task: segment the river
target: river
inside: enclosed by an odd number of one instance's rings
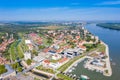
[[[83,66],[83,62],[78,64],[78,65],[74,71],[71,73],[78,75],[76,76],[80,76],[82,74],[89,76],[91,80],[120,80],[120,31],[108,29],[96,26],[95,24],[88,24],[90,25],[86,25],[85,28],[93,34],[97,36],[99,36],[99,38],[107,44],[108,44],[109,47],[110,57],[112,59],[112,63],[113,63],[115,64],[110,66],[112,66],[112,69],[113,73],[111,77],[108,77],[104,76],[100,73],[94,71],[90,71],[84,68]]]

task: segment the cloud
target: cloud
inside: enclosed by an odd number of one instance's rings
[[[32,20],[120,20],[120,15],[119,17],[120,12],[120,8],[113,8],[105,7],[107,8],[103,7],[101,9],[101,7],[85,8],[78,8],[62,7],[54,7],[52,8],[40,8],[36,9],[36,8],[29,9],[29,7],[27,10],[27,8],[12,10],[0,10],[0,20],[22,20],[20,21],[25,20],[29,20],[27,21]]]
[[[94,4],[97,5],[119,5],[120,4],[120,0],[116,1],[108,1],[100,3]]]

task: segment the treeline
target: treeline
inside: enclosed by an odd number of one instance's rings
[[[95,25],[98,26],[110,29],[119,30],[120,30],[120,23],[99,23]]]

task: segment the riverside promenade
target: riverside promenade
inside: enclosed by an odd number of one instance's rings
[[[71,68],[75,65],[81,62],[85,59],[89,57],[85,55],[81,58],[80,58],[70,65],[64,72],[67,73],[70,69]],[[85,54],[90,54],[97,51],[96,49],[95,51],[93,51]]]
[[[107,76],[111,76],[112,74],[112,70],[110,62],[109,49],[108,45],[103,42],[103,43],[106,47],[106,56],[108,56],[106,59],[106,70],[108,70],[107,74],[105,71],[103,74],[103,75]]]
[[[106,63],[106,68],[104,70],[103,75],[106,76],[111,76],[112,74],[112,70],[110,62],[109,51],[108,45],[103,42],[102,41],[103,46],[104,44],[106,48],[105,51],[107,57],[105,61]],[[84,55],[86,56],[84,56],[76,61],[67,68],[64,72],[66,73],[75,65],[81,62],[86,58],[88,58],[88,56]],[[89,53],[88,54],[98,51],[96,50],[94,51],[93,51]]]

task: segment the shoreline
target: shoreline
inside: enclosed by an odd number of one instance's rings
[[[105,73],[104,71],[103,75],[107,76],[111,76],[112,74],[112,70],[110,62],[109,49],[108,45],[103,42],[102,42],[106,47],[106,54],[108,57],[106,60],[106,68],[108,71],[108,73]]]
[[[70,69],[71,68],[75,65],[81,62],[85,59],[86,59],[86,56],[83,56],[83,57],[79,59],[69,66],[64,72],[67,73]]]
[[[104,70],[103,75],[106,76],[111,76],[112,74],[112,70],[110,62],[109,49],[108,45],[103,42],[102,41],[103,46],[104,44],[106,48],[105,50],[106,56],[108,56],[106,60],[106,66],[105,70],[108,70],[108,72],[107,74]],[[88,57],[86,55],[76,61],[67,68],[64,72],[66,73],[75,65],[81,62]],[[93,52],[95,51],[90,52],[89,54]]]

